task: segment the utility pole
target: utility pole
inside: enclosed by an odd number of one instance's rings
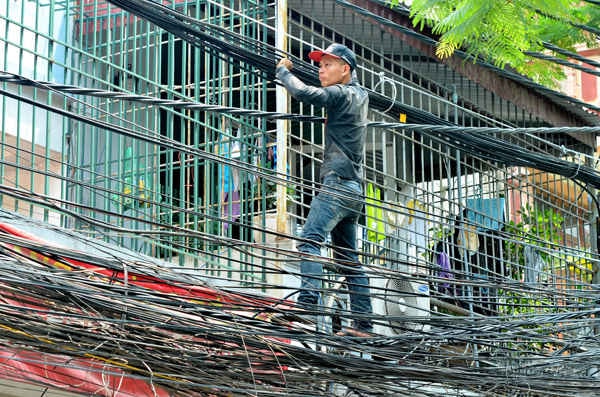
[[[276,125],[277,132],[276,135],[277,139],[276,146],[277,156],[276,173],[279,178],[285,178],[287,174],[287,160],[289,129],[289,120],[277,120]],[[276,48],[287,53],[288,4],[287,0],[277,0],[276,30],[275,35]],[[288,229],[287,224],[288,220],[287,213],[287,187],[286,183],[278,183],[276,187],[276,224],[278,233],[286,233]],[[288,95],[286,91],[283,87],[278,85],[276,88],[276,111],[282,113],[288,113]],[[279,60],[274,60],[274,64]]]

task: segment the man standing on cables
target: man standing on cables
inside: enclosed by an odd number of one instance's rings
[[[368,94],[358,83],[355,70],[356,66],[356,55],[344,45],[333,44],[323,51],[311,51],[308,58],[319,63],[319,77],[322,87],[308,86],[291,73],[293,65],[289,59],[283,58],[277,63],[276,76],[295,99],[305,103],[326,108],[324,157],[320,173],[322,190],[312,201],[309,213],[302,231],[302,241],[298,246],[298,250],[311,256],[320,256],[321,248],[329,233],[334,247],[334,256],[340,272],[345,276],[350,296],[350,309],[356,316],[353,327],[362,332],[372,332],[372,311],[368,279],[359,261],[357,251],[357,223],[363,207],[362,168],[368,106]],[[297,302],[307,308],[320,303],[321,297],[323,265],[315,260],[303,259],[301,263],[302,280]]]

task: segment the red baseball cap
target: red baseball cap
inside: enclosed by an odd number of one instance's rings
[[[311,51],[308,55],[310,59],[316,62],[320,62],[323,56],[328,55],[340,59],[344,60],[350,67],[353,71],[356,67],[356,56],[350,49],[345,46],[341,44],[334,43],[329,46],[324,50],[319,50]]]

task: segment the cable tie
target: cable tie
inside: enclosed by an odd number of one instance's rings
[[[562,154],[565,155],[567,154],[567,150],[564,144],[561,144],[560,147]]]
[[[575,179],[579,172],[581,167],[581,163],[580,160],[577,164],[577,169],[574,175],[570,177],[573,179]]]

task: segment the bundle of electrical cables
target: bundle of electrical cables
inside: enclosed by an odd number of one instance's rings
[[[551,295],[579,303],[544,313],[510,316],[451,316],[440,314],[421,319],[429,328],[419,331],[406,328],[394,335],[373,335],[366,337],[336,334],[301,321],[303,311],[284,301],[238,290],[214,286],[199,275],[183,273],[158,260],[59,228],[53,228],[52,233],[60,235],[61,245],[22,234],[24,228],[48,235],[48,225],[0,211],[0,328],[0,347],[18,350],[26,346],[29,352],[42,351],[47,359],[60,355],[69,358],[56,365],[33,361],[46,375],[59,373],[61,365],[74,370],[98,371],[105,380],[118,373],[122,386],[135,379],[147,380],[156,389],[170,390],[172,396],[214,395],[331,396],[375,396],[394,395],[435,396],[445,392],[460,395],[516,395],[533,391],[538,395],[597,392],[600,388],[598,379],[585,374],[596,367],[597,340],[582,338],[581,331],[597,325],[596,289],[581,290],[531,286],[526,291],[542,298]],[[129,395],[116,383],[97,385],[101,395],[111,395],[110,390]],[[518,291],[529,287],[504,278],[504,289]],[[537,349],[536,345],[545,343],[563,350]],[[376,322],[394,321],[392,316],[376,318]],[[0,368],[6,371],[16,370],[7,366],[0,359]],[[74,384],[87,382],[86,378],[71,378]],[[331,314],[325,309],[320,315],[326,317]]]
[[[240,62],[240,68],[254,71],[259,70],[263,77],[269,80],[275,80],[275,66],[278,60],[284,57],[292,58],[294,65],[294,73],[308,84],[319,85],[318,76],[316,67],[303,60],[282,51],[269,44],[231,31],[225,28],[190,17],[176,10],[150,0],[109,0],[109,2],[127,11],[156,25],[196,47],[208,50],[213,56],[226,60],[234,59]],[[368,90],[370,107],[376,110],[385,111],[398,119],[399,114],[406,114],[408,122],[423,124],[449,125],[453,124],[430,113],[391,99],[382,94],[372,90]]]

